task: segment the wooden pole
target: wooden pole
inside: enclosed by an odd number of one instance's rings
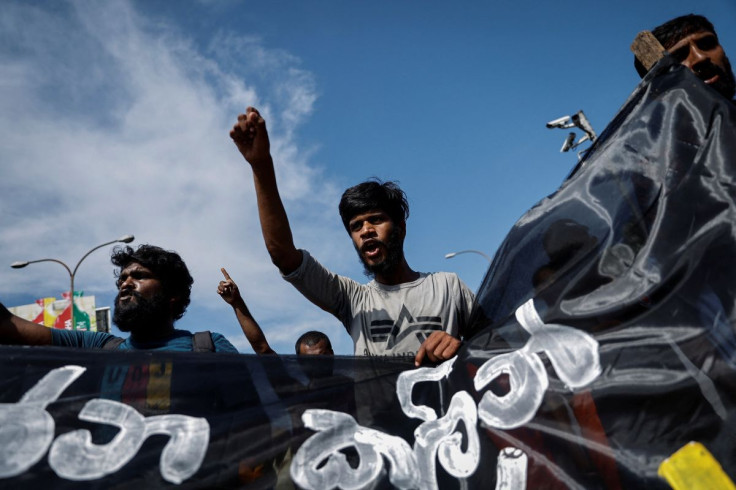
[[[641,31],[635,38],[631,45],[631,50],[648,72],[655,63],[664,56],[665,50],[663,46],[659,42],[650,31]]]

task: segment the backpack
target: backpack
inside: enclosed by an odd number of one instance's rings
[[[210,331],[204,331],[200,332],[195,332],[192,337],[192,352],[215,352],[215,346]],[[105,343],[102,347],[103,350],[115,350],[126,340],[119,337],[113,337]]]

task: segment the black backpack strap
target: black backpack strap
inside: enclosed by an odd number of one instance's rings
[[[104,345],[103,343],[102,349],[107,350],[116,350],[125,340],[124,338],[116,337],[111,337]]]
[[[193,352],[215,352],[215,346],[210,331],[203,331],[194,333],[192,339],[192,344]]]

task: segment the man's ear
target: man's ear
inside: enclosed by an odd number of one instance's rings
[[[400,233],[402,240],[405,238],[406,234],[406,222],[407,221],[403,220],[397,224],[398,228],[401,230]]]
[[[170,311],[173,317],[173,313],[176,308],[177,310],[177,306],[181,299],[179,296],[174,296],[169,298],[168,302]]]

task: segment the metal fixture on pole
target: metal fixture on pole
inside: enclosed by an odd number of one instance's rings
[[[125,235],[117,239],[103,243],[89,250],[77,263],[72,271],[65,263],[60,260],[51,258],[47,258],[28,261],[19,261],[11,263],[11,267],[17,269],[23,268],[30,264],[41,262],[55,262],[62,265],[66,270],[70,277],[70,318],[72,330],[76,328],[74,314],[74,278],[79,267],[83,260],[93,252],[103,247],[116,243],[131,243],[134,239],[134,235]]]
[[[561,148],[560,152],[565,152],[576,149],[578,146],[587,141],[593,142],[598,138],[591,124],[585,115],[581,110],[571,116],[567,115],[551,121],[546,124],[547,128],[552,129],[556,128],[563,129],[577,128],[583,130],[584,134],[577,142],[575,140],[577,136],[575,132],[569,132]],[[584,151],[580,151],[577,156],[580,160]]]

